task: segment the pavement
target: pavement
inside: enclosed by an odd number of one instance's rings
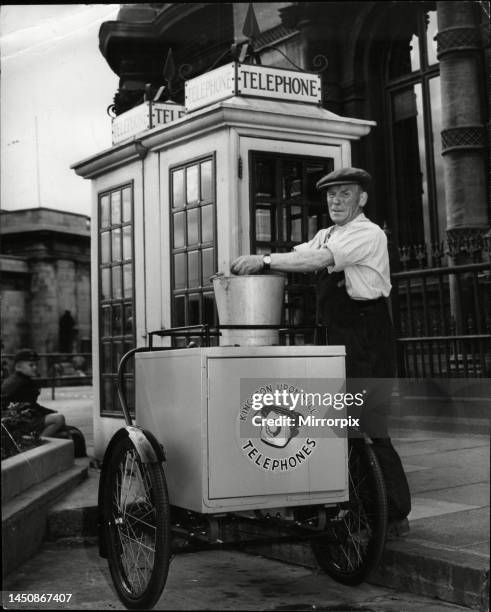
[[[338,585],[317,570],[305,547],[292,545],[249,551],[214,551],[177,555],[173,561],[164,593],[156,609],[203,610],[207,609],[342,610],[430,610],[471,609],[488,610],[490,524],[489,467],[489,436],[476,433],[430,430],[414,424],[409,428],[392,429],[392,440],[402,459],[411,488],[413,509],[409,517],[411,530],[407,538],[388,543],[382,563],[368,585],[355,589]],[[99,471],[93,466],[86,481],[53,508],[50,514],[48,538],[39,552],[4,580],[3,591],[37,591],[48,588],[74,591],[73,607],[63,605],[67,609],[122,609],[110,583],[106,562],[98,557],[95,541],[96,502]],[[64,412],[67,422],[80,428],[85,433],[89,455],[93,452],[92,409],[92,389],[88,387],[58,388],[54,402],[48,389],[44,389],[39,403]]]
[[[163,594],[154,610],[262,610],[283,611],[306,610],[349,612],[469,612],[468,608],[378,586],[366,585],[356,588],[339,585],[318,571],[232,550],[181,554],[173,558]],[[55,593],[65,596],[63,605],[50,603],[49,609],[70,610],[125,610],[114,591],[106,562],[100,558],[95,545],[46,544],[36,556],[22,566],[14,577],[9,577],[3,587],[4,605],[5,609],[22,609],[22,604],[9,603],[9,596],[24,593]],[[34,603],[23,609],[46,609],[47,605]]]

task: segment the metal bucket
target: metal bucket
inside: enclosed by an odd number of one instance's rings
[[[212,278],[220,325],[280,325],[281,319],[286,278],[281,275],[254,275],[232,276],[217,275]],[[220,346],[265,346],[278,344],[279,335],[277,330],[225,330],[221,331]]]

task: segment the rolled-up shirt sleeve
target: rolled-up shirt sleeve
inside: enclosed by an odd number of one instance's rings
[[[326,240],[327,230],[323,229],[318,231],[315,235],[310,241],[302,243],[293,247],[293,250],[298,251],[306,250],[311,249],[319,249],[327,245],[325,244]]]
[[[385,252],[387,245],[387,240],[383,231],[374,231],[373,226],[361,225],[350,231],[348,235],[339,236],[335,233],[329,240],[327,245],[334,257],[334,266],[333,271],[343,271],[347,266],[362,265],[373,259],[374,255]]]
[[[387,248],[387,239],[383,230],[369,220],[361,213],[356,219],[343,226],[332,226],[326,229],[321,229],[310,241],[297,245],[293,250],[298,251],[327,248],[333,256],[334,264],[327,266],[328,272],[345,272],[346,290],[349,296],[356,300],[376,299],[382,296],[387,297],[391,290],[390,277],[390,269]]]

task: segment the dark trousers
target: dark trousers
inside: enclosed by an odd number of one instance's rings
[[[386,484],[389,509],[389,519],[400,519],[406,517],[411,510],[410,491],[400,458],[392,444],[387,429],[387,413],[391,397],[392,386],[388,384],[395,374],[395,340],[386,299],[359,301],[351,299],[346,292],[344,284],[344,273],[329,274],[325,271],[319,275],[317,295],[317,321],[328,326],[328,343],[332,345],[344,345],[346,349],[346,373],[349,392],[358,392],[362,389],[366,390],[364,405],[359,416],[361,429],[373,440],[373,447],[379,461]]]

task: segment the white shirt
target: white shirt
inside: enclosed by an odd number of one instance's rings
[[[334,225],[326,229],[321,229],[310,241],[296,246],[295,250],[327,248],[332,252],[334,259],[334,266],[328,266],[328,272],[345,271],[346,288],[348,295],[355,300],[377,299],[382,296],[388,297],[391,289],[389,261],[386,236],[383,230],[362,213],[343,226]]]

